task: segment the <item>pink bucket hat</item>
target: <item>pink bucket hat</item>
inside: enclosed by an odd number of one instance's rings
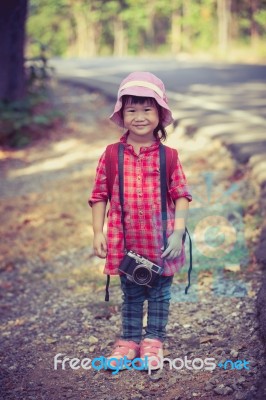
[[[157,77],[153,74],[148,72],[133,72],[126,77],[121,83],[118,91],[117,102],[116,102],[113,114],[110,117],[111,120],[119,126],[122,127],[124,126],[122,117],[120,113],[122,106],[122,95],[128,95],[144,97],[150,97],[155,99],[162,109],[162,118],[161,123],[163,127],[170,125],[173,121],[172,113],[168,105],[168,101],[166,95],[165,88],[163,82]]]

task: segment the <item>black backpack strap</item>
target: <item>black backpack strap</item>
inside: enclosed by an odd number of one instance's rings
[[[106,149],[106,172],[107,184],[108,196],[110,202],[111,200],[112,193],[116,172],[116,158],[117,158],[115,153],[118,147],[119,143],[113,143],[115,144],[108,145]],[[106,288],[105,301],[109,301],[109,293],[110,275],[107,275],[106,284]]]
[[[119,145],[119,142],[108,145],[106,148],[105,161],[106,177],[108,196],[110,202],[111,200],[112,192],[116,174],[117,150]]]
[[[160,165],[160,178],[161,200],[161,212],[162,220],[163,238],[164,250],[166,249],[167,245],[167,239],[166,235],[167,225],[167,184],[166,175],[167,177],[166,168],[166,154],[165,147],[160,143],[159,147]]]
[[[121,208],[121,221],[123,226],[124,242],[124,246],[126,250],[125,232],[124,225],[124,206],[123,208],[124,202],[124,147],[122,143],[118,143],[118,165],[119,185],[119,193]],[[105,292],[106,291],[105,297],[105,301],[109,301],[109,293],[110,275],[107,275],[106,286]]]

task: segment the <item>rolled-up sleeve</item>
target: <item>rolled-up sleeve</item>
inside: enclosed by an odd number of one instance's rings
[[[108,200],[107,178],[106,175],[105,156],[106,152],[104,152],[100,158],[98,164],[96,171],[96,175],[93,188],[90,196],[88,200],[88,204],[92,207],[93,204],[100,201],[104,201],[107,202]]]
[[[169,193],[173,201],[177,200],[179,198],[183,197],[187,198],[190,203],[192,200],[192,196],[189,190],[185,174],[184,173],[179,157],[177,157],[177,163],[173,173],[170,179]]]

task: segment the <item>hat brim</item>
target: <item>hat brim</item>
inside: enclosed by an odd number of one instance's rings
[[[121,114],[122,102],[122,96],[127,95],[142,97],[150,97],[155,99],[162,109],[162,116],[161,123],[163,127],[167,127],[174,121],[172,115],[171,111],[167,103],[156,93],[152,89],[139,87],[131,87],[123,90],[118,98],[114,108],[114,112],[112,114],[109,118],[116,124],[121,127],[124,127],[123,119]]]

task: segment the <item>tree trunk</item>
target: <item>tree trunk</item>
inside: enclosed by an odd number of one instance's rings
[[[25,33],[25,26],[27,11],[27,0],[10,0],[0,2],[0,101],[12,101],[22,99],[25,93],[24,53]]]
[[[237,0],[232,0],[231,3],[231,11],[230,24],[229,33],[230,39],[234,41],[235,40],[239,38],[239,16],[240,12],[239,8],[240,6]]]
[[[258,38],[259,35],[258,30],[258,26],[255,19],[255,15],[258,10],[258,0],[250,0],[251,18],[250,34],[251,38],[251,42],[253,46],[256,45]]]
[[[182,26],[182,39],[181,46],[182,50],[190,52],[192,47],[192,27],[190,22],[188,22],[189,20],[189,16],[191,12],[191,8],[193,5],[190,0],[185,0],[187,1],[183,1],[182,8],[183,19]]]
[[[181,17],[178,11],[174,10],[176,11],[172,11],[171,20],[171,54],[176,57],[181,49]]]
[[[155,17],[156,13],[155,11],[156,1],[152,0],[150,0],[147,5],[148,9],[148,16],[146,32],[147,36],[147,49],[154,51],[157,47],[156,38],[155,25]]]
[[[82,2],[73,3],[72,11],[75,22],[75,34],[74,39],[71,45],[68,50],[68,55],[80,57],[93,57],[98,55],[99,47],[99,41],[101,34],[101,27],[100,22],[95,22],[93,16],[93,12],[92,7]]]
[[[78,9],[75,13],[76,29],[76,54],[74,54],[78,57],[86,57],[88,49],[87,50],[88,43],[89,45],[88,38],[87,21],[86,16],[83,11],[83,10]]]
[[[229,27],[230,19],[231,11],[230,13],[231,5],[231,0],[217,0],[217,5],[218,23],[219,45],[220,52],[223,54],[227,51],[228,47],[229,37]]]
[[[114,50],[113,52],[114,56],[123,56],[127,54],[127,39],[125,36],[125,31],[123,22],[119,17],[114,20]]]

